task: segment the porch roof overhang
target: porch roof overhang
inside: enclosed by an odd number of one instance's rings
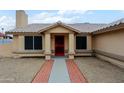
[[[72,28],[71,26],[61,22],[62,21],[59,21],[51,25],[49,25],[49,26],[44,28],[37,32],[39,33],[43,33],[53,28],[60,26],[65,28],[76,33],[81,33],[77,28],[76,30],[73,26]]]

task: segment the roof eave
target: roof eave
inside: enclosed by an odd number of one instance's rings
[[[26,33],[39,33],[37,32],[5,32],[5,34],[15,34]]]
[[[94,35],[100,34],[108,32],[115,31],[120,29],[124,29],[124,23],[119,23],[121,24],[115,25],[101,29],[97,30],[91,33]]]

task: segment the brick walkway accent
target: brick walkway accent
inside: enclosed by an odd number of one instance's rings
[[[50,75],[53,64],[54,61],[52,60],[46,60],[46,61],[41,68],[32,81],[32,83],[48,83],[48,82]]]
[[[69,60],[69,58],[66,62],[69,74],[71,82],[74,83],[87,83],[89,82],[85,79],[84,75],[83,75],[74,61],[75,60]]]

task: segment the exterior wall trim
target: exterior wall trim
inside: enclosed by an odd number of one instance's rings
[[[124,56],[119,55],[111,53],[106,52],[99,50],[94,50],[92,51],[96,54],[99,54],[107,57],[115,59],[120,61],[124,61]]]

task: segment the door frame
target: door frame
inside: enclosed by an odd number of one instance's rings
[[[65,56],[65,36],[64,35],[55,35],[55,56]],[[63,50],[63,54],[62,55],[56,54],[56,46],[57,48],[56,44],[57,46],[56,41],[56,37],[60,37],[58,36],[62,37],[61,36],[63,37],[63,46],[62,44]]]

